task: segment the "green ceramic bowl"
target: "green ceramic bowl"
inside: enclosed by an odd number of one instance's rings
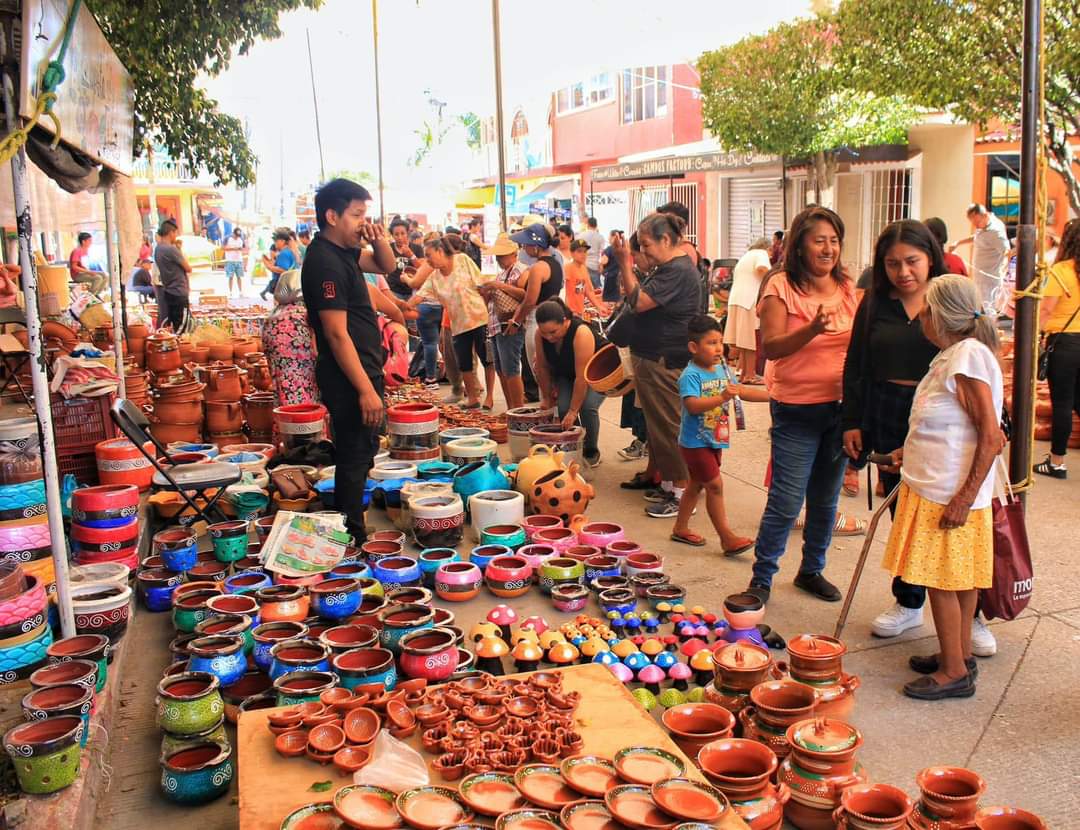
[[[82,717],[67,715],[19,724],[8,731],[4,737],[4,747],[11,759],[21,788],[24,792],[32,794],[49,794],[69,786],[77,777],[81,756],[80,742],[84,728]]]
[[[553,587],[558,584],[571,583],[584,584],[585,574],[584,564],[580,561],[564,557],[555,556],[548,559],[541,563],[539,570],[539,585],[544,593],[550,594]]]
[[[224,704],[219,691],[220,682],[216,676],[205,672],[186,672],[163,678],[158,685],[157,710],[157,726],[174,735],[188,736],[204,732],[214,727],[224,715]]]

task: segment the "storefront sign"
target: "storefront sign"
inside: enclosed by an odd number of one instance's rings
[[[718,171],[736,169],[754,165],[778,163],[780,159],[776,156],[744,152],[719,152],[703,154],[669,157],[644,161],[600,166],[592,168],[591,177],[593,181],[607,181],[652,178],[666,178],[690,173]]]
[[[64,62],[65,78],[57,90],[58,97],[53,109],[61,124],[63,140],[99,162],[129,176],[133,162],[132,138],[133,130],[133,88],[128,73],[105,38],[85,3],[80,7]],[[63,38],[70,0],[23,0],[22,41],[21,115],[28,118],[32,115],[36,99],[41,62],[48,57],[52,46]],[[54,123],[47,117],[38,121],[41,126],[52,132]]]

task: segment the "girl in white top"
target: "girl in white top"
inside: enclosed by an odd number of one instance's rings
[[[999,425],[1003,394],[1002,374],[996,356],[998,342],[994,320],[980,309],[971,280],[947,274],[932,280],[920,318],[924,334],[941,350],[916,390],[904,447],[893,455],[901,467],[902,479],[894,521],[884,557],[884,567],[907,582],[927,586],[940,647],[938,655],[911,658],[909,666],[926,675],[905,685],[904,694],[924,700],[971,696],[975,689],[971,651],[971,620],[975,613],[978,589],[991,587],[993,568],[992,518],[990,505],[994,486],[993,464],[1005,441]]]
[[[756,374],[757,332],[760,326],[757,314],[757,307],[761,282],[770,271],[769,240],[763,237],[758,239],[738,261],[733,270],[731,291],[729,295],[723,342],[736,350],[735,361],[741,383],[748,384],[762,383]]]

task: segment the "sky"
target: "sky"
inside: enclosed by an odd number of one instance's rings
[[[204,83],[223,111],[247,121],[259,163],[259,187],[264,211],[276,208],[282,181],[286,193],[301,191],[321,179],[306,37],[309,32],[326,172],[342,169],[377,172],[377,153],[371,4],[366,0],[326,0],[320,10],[284,14],[279,22],[284,34],[279,40],[258,42],[246,56],[236,56],[226,71]],[[504,109],[512,113],[513,107],[596,72],[636,65],[690,61],[702,52],[767,29],[781,21],[809,14],[809,0],[677,0],[574,0],[565,4],[540,3],[535,0],[500,0]],[[475,112],[482,116],[494,113],[494,66],[490,0],[379,0],[379,54],[385,183],[388,188],[453,187],[464,178],[454,164],[444,163],[416,171],[407,162],[420,144],[415,132],[432,113],[429,97],[445,102],[448,114]]]

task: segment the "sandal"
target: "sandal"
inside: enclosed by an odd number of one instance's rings
[[[837,517],[833,529],[833,535],[838,536],[851,536],[864,535],[867,528],[867,522],[861,518],[850,517],[842,513],[837,513]],[[795,520],[794,528],[801,530],[805,528],[805,516],[802,514]]]
[[[854,497],[858,495],[859,491],[859,475],[858,471],[848,466],[845,470],[843,482],[842,491],[845,496]]]
[[[725,557],[734,557],[753,549],[756,543],[756,539],[747,539],[745,543],[741,543],[732,548],[726,548],[722,550]]]
[[[680,533],[673,532],[669,535],[672,541],[698,547],[704,546],[706,542],[705,538],[692,532]]]

